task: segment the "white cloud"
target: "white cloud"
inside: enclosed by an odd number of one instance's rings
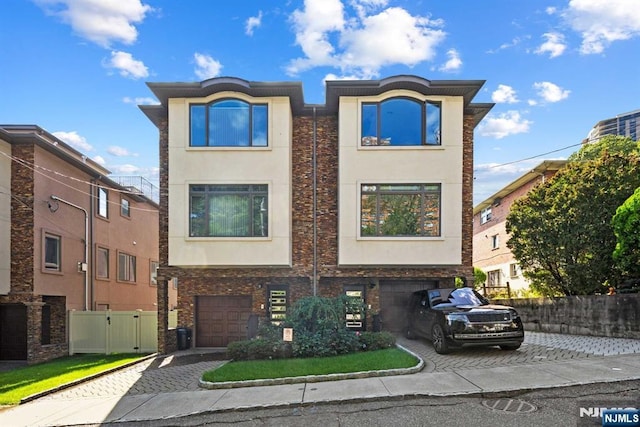
[[[137,97],[133,98],[129,97],[125,97],[121,100],[127,104],[142,105],[158,105],[160,104],[158,100],[154,98],[148,97]]]
[[[138,34],[135,24],[141,23],[147,13],[153,10],[149,5],[144,4],[139,0],[35,0],[47,13],[61,17],[63,21],[71,26],[74,31],[82,37],[106,48],[110,47],[113,42],[121,42],[130,45],[136,41]]]
[[[541,163],[545,159],[530,159],[516,163],[502,164],[494,163],[478,164],[474,170],[474,206],[490,198],[496,193]]]
[[[562,55],[567,47],[565,43],[564,35],[554,32],[553,32],[543,34],[543,37],[547,40],[535,50],[535,53],[542,54],[549,53],[551,59]]]
[[[519,101],[517,98],[515,90],[511,87],[507,85],[500,84],[496,90],[492,94],[492,101],[496,103],[518,103]]]
[[[101,156],[97,155],[93,157],[93,161],[104,167],[106,164],[106,160]]]
[[[125,165],[120,165],[110,166],[109,168],[114,175],[134,175],[138,174],[141,170],[141,168],[137,166],[129,164],[123,164]]]
[[[401,64],[413,66],[423,61],[432,60],[435,56],[435,48],[445,39],[445,32],[441,30],[443,22],[425,17],[411,15],[404,9],[397,7],[387,8],[376,14],[366,14],[370,11],[386,5],[385,1],[357,1],[350,4],[357,11],[356,16],[346,17],[343,3],[337,0],[306,0],[304,10],[296,10],[291,17],[296,34],[296,42],[302,49],[306,57],[294,59],[286,69],[289,74],[294,75],[311,68],[319,66],[330,66],[339,67],[344,74],[350,73],[366,78],[377,77],[380,67],[393,64]]]
[[[501,139],[510,135],[528,132],[532,122],[523,118],[518,111],[512,110],[496,115],[488,115],[480,124],[478,129],[479,135]]]
[[[221,63],[210,56],[205,54],[197,53],[194,54],[194,58],[196,66],[195,73],[197,77],[201,80],[206,80],[215,77],[219,75],[223,67]]]
[[[144,64],[143,62],[135,59],[133,57],[130,53],[119,51],[112,51],[110,60],[104,62],[104,67],[113,68],[119,70],[120,75],[124,77],[135,79],[145,78],[149,76],[148,68]]]
[[[581,54],[595,54],[602,53],[612,42],[629,39],[640,36],[640,10],[637,0],[570,0],[568,9],[562,14],[573,30],[578,31],[582,35]]]
[[[551,103],[556,103],[569,97],[570,91],[563,89],[555,84],[548,82],[536,82],[533,86],[537,91],[538,95],[545,101]]]
[[[463,63],[460,57],[459,52],[455,49],[450,49],[447,53],[448,59],[446,63],[439,68],[440,71],[447,72],[451,72],[456,71],[460,69]]]
[[[81,136],[75,131],[68,132],[62,131],[54,132],[52,134],[61,140],[80,151],[84,152],[93,150],[93,147],[87,142],[85,138]]]
[[[255,28],[259,28],[261,25],[262,15],[262,11],[259,11],[258,15],[257,16],[248,18],[246,22],[245,29],[245,33],[250,36],[252,36]]]
[[[114,156],[119,157],[133,156],[137,156],[137,154],[133,153],[132,153],[127,149],[122,147],[116,146],[109,146],[107,150],[108,153]]]

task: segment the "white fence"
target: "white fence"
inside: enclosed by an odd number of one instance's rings
[[[157,311],[108,311],[69,311],[69,354],[82,353],[152,353],[157,352]]]

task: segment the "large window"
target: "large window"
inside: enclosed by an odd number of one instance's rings
[[[99,216],[104,218],[108,218],[108,191],[106,188],[100,187],[98,189],[97,208],[97,212]]]
[[[440,236],[440,212],[441,188],[440,184],[362,184],[361,189],[361,236],[410,236],[433,237]]]
[[[45,233],[44,238],[44,269],[47,271],[61,271],[61,237],[53,234]]]
[[[118,255],[118,280],[128,282],[136,282],[136,257],[125,253],[120,252]]]
[[[268,106],[264,104],[251,104],[238,99],[223,99],[207,104],[195,104],[190,107],[190,127],[191,131],[190,146],[195,147],[203,147],[207,146],[214,147],[266,147],[268,143]]]
[[[408,98],[391,98],[378,103],[363,103],[361,114],[361,145],[366,146],[374,145],[399,146],[441,145],[441,103],[428,101],[422,102]]]
[[[190,185],[190,236],[195,237],[268,237],[268,186],[264,184],[247,184],[245,185]]]

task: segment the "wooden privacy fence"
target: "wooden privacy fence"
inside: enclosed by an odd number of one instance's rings
[[[157,353],[157,311],[107,311],[69,311],[69,354],[82,353]]]

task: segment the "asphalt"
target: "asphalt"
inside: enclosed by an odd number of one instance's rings
[[[364,372],[348,378],[343,376],[297,378],[270,384],[228,384],[223,388],[212,389],[212,384],[202,383],[200,379],[203,372],[225,363],[222,353],[210,350],[194,349],[148,358],[144,361],[101,377],[43,396],[36,396],[26,403],[0,411],[0,425],[10,427],[93,425],[143,421],[165,420],[197,414],[257,408],[294,407],[328,403],[388,400],[422,396],[486,396],[549,388],[640,379],[640,340],[527,332],[524,345],[518,351],[503,351],[495,347],[463,349],[448,355],[438,355],[427,341],[398,338],[398,344],[419,357],[421,361],[414,369],[376,373]]]

